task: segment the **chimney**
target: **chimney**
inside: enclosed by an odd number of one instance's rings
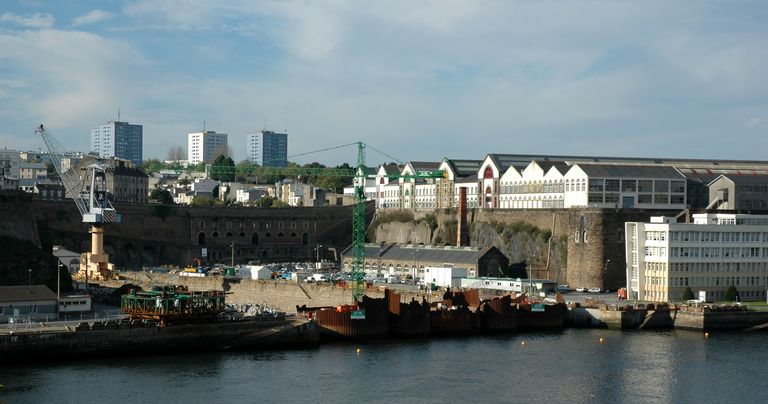
[[[465,246],[469,245],[469,240],[467,230],[467,205],[466,201],[467,193],[467,187],[459,187],[458,210],[457,237],[457,246]]]

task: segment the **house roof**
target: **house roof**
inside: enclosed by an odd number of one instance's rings
[[[478,174],[477,172],[482,164],[482,160],[468,160],[446,159],[446,161],[451,168],[455,175],[460,178]]]
[[[44,285],[33,285],[31,286],[0,286],[0,302],[17,302],[26,301],[49,300],[57,300],[57,295]]]
[[[710,182],[713,182],[721,177],[723,177],[731,181],[735,184],[768,184],[768,175],[741,175],[727,174],[723,174],[718,176]]]
[[[686,179],[681,173],[673,167],[669,166],[647,166],[625,165],[609,165],[597,164],[579,163],[578,165],[589,177],[604,178],[665,178]]]
[[[534,161],[539,165],[546,174],[554,166],[561,174],[565,174],[569,170],[570,166],[566,162],[562,161],[535,160]]]
[[[439,170],[440,162],[428,162],[412,161],[408,163],[414,170],[419,171],[425,171],[423,170],[431,171]]]

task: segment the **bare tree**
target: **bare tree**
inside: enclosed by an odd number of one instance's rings
[[[177,145],[175,146],[171,146],[168,151],[168,160],[175,161],[181,160],[185,159],[184,152],[182,146]]]

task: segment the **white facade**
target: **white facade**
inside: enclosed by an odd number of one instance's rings
[[[461,279],[468,276],[468,270],[465,268],[443,267],[428,267],[423,268],[423,279],[426,284],[433,284],[439,287],[461,287]]]
[[[481,277],[479,278],[462,278],[460,284],[461,288],[497,290],[520,293],[532,293],[540,291],[550,292],[554,292],[556,287],[556,283],[550,280],[534,279],[522,279]]]
[[[190,164],[197,164],[203,162],[208,163],[212,163],[219,155],[227,153],[228,145],[228,134],[218,133],[214,131],[207,131],[203,132],[188,133],[188,160]]]
[[[647,301],[681,301],[686,288],[690,287],[695,297],[701,291],[705,291],[708,297],[716,301],[724,298],[725,291],[733,284],[742,300],[765,300],[768,284],[768,215],[716,214],[694,214],[694,223],[677,223],[671,218],[653,217],[651,223],[629,222],[625,223],[626,275],[629,297]]]

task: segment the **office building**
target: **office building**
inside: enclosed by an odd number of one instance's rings
[[[270,131],[259,131],[254,134],[248,134],[247,149],[249,162],[262,166],[271,167],[287,167],[287,134],[283,133],[277,133]]]
[[[188,160],[190,164],[198,164],[202,162],[209,164],[213,162],[219,155],[228,155],[228,134],[218,133],[214,131],[203,131],[188,134]]]
[[[112,121],[95,129],[91,130],[91,151],[95,153],[101,158],[118,158],[132,161],[137,167],[142,165],[143,157],[142,153],[143,143],[143,126],[126,122]]]
[[[707,300],[718,301],[723,299],[728,288],[734,286],[742,300],[765,300],[768,284],[768,215],[754,215],[726,213],[693,214],[693,223],[677,223],[673,217],[652,217],[650,223],[634,222],[625,222],[625,247],[627,287],[630,299],[661,302],[682,300],[686,288],[690,288],[695,296],[700,296],[699,292],[705,292]]]

